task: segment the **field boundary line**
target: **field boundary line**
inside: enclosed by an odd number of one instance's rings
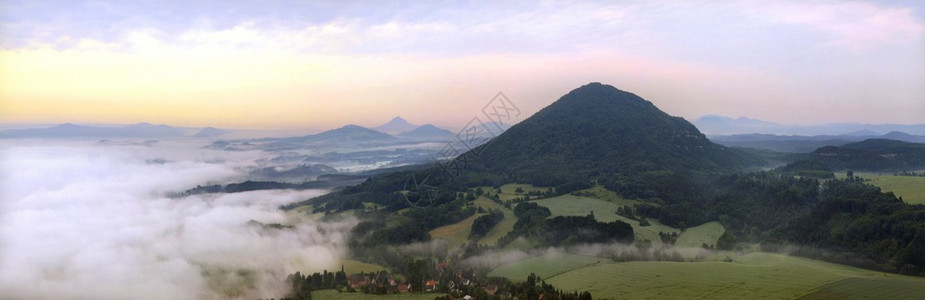
[[[820,284],[811,288],[810,292],[805,293],[801,294],[794,298],[792,299],[800,299],[817,292],[820,292],[824,286],[852,278],[859,278],[856,276],[851,276],[847,277],[844,277]]]

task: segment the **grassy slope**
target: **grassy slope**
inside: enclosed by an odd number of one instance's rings
[[[459,222],[452,224],[439,227],[434,229],[429,232],[433,239],[441,239],[446,241],[450,249],[454,249],[459,247],[466,243],[471,232],[472,225],[475,219],[484,214],[475,214]]]
[[[903,198],[904,202],[912,204],[925,204],[925,177],[919,176],[904,176],[880,175],[873,173],[856,174],[863,178],[871,180],[866,183],[878,186],[884,191],[891,191],[897,196]]]
[[[733,263],[716,261],[696,262],[635,262],[604,264],[582,268],[553,277],[548,282],[565,290],[590,290],[596,299],[610,298],[653,299],[675,298],[682,299],[704,298],[715,299],[792,299],[815,292],[823,285],[847,278],[873,278],[884,275],[876,272],[835,264],[778,254],[752,253],[737,258]],[[898,278],[925,285],[925,279],[888,275],[888,278]]]
[[[925,284],[919,279],[902,278],[892,277],[854,277],[837,281],[823,286],[816,292],[805,296],[799,299],[806,300],[837,299],[916,299],[925,296]]]
[[[633,227],[637,240],[648,240],[657,246],[662,244],[658,232],[676,232],[680,234],[679,239],[680,245],[699,247],[703,242],[713,246],[725,230],[716,222],[712,222],[688,229],[687,232],[681,233],[679,229],[664,225],[653,219],[649,219],[651,226],[639,227],[639,222],[616,214],[616,209],[622,205],[613,202],[571,195],[560,196],[532,201],[542,206],[548,207],[554,216],[584,216],[593,211],[597,221],[610,222],[616,220],[620,220],[629,224]],[[624,201],[626,206],[638,201],[621,199],[616,201]]]
[[[477,207],[481,207],[486,210],[490,209],[501,210],[504,215],[504,219],[497,224],[484,236],[478,242],[483,245],[492,245],[496,244],[498,240],[513,230],[513,227],[517,220],[516,217],[511,210],[484,197],[478,197],[474,203]]]
[[[675,245],[683,247],[700,247],[704,244],[711,245],[715,245],[719,238],[725,231],[724,227],[719,222],[713,221],[695,227],[689,228],[679,235]]]
[[[538,187],[528,184],[509,183],[511,184],[505,184],[500,187],[501,191],[499,195],[500,200],[506,202],[516,198],[524,197],[531,191],[546,192],[551,188],[545,187]],[[490,191],[490,193],[495,193],[494,189],[490,187],[481,187],[486,191]],[[522,193],[517,193],[516,190],[519,186],[523,191]]]
[[[612,260],[604,258],[571,254],[557,253],[553,253],[542,256],[528,258],[523,260],[501,266],[491,271],[488,275],[493,276],[505,277],[517,281],[521,281],[528,277],[530,273],[534,273],[544,279],[572,270],[603,263],[612,263]]]

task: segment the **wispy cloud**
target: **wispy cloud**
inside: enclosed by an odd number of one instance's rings
[[[921,7],[865,2],[746,1],[742,2],[685,1],[603,2],[474,2],[447,4],[410,2],[405,4],[282,1],[276,2],[165,2],[135,4],[99,1],[52,3],[5,3],[0,9],[4,39],[0,39],[0,99],[12,118],[52,122],[68,111],[85,119],[93,115],[127,119],[109,121],[136,122],[155,115],[158,122],[183,123],[207,119],[196,112],[214,114],[212,121],[241,120],[236,126],[273,122],[269,127],[305,121],[293,111],[313,112],[310,126],[334,126],[333,120],[361,123],[372,114],[363,107],[395,107],[383,120],[407,110],[428,122],[450,119],[465,122],[466,117],[444,115],[427,120],[426,108],[413,106],[437,98],[444,103],[433,107],[469,107],[468,101],[481,98],[476,89],[516,91],[525,86],[546,90],[544,94],[523,90],[530,97],[524,107],[538,109],[573,87],[592,81],[606,81],[644,94],[665,96],[670,111],[674,102],[697,101],[699,105],[674,106],[691,118],[704,113],[728,113],[730,103],[751,103],[736,106],[734,114],[783,121],[790,116],[772,108],[769,94],[776,94],[795,109],[806,111],[838,102],[845,106],[845,116],[815,116],[870,121],[920,106],[923,57],[925,38]],[[857,114],[869,106],[861,93],[881,95],[884,105],[878,114]],[[844,94],[833,86],[849,86]],[[740,74],[721,78],[710,74]],[[338,98],[339,108],[328,102]],[[355,118],[344,120],[347,111]],[[915,121],[909,115],[902,122]]]
[[[832,46],[847,48],[853,50],[861,50],[898,45],[903,45],[920,42],[925,34],[925,23],[915,18],[913,10],[907,7],[891,7],[862,2],[839,2],[797,2],[793,3],[781,2],[769,3],[765,6],[756,7],[747,9],[754,17],[776,22],[798,26],[806,26],[811,29],[819,31],[826,34],[821,43]]]

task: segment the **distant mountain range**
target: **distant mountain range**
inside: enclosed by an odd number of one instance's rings
[[[68,123],[44,128],[14,129],[0,131],[0,138],[142,138],[155,139],[188,137],[187,132],[198,129],[187,129],[174,127],[166,125],[155,125],[148,123],[140,123],[131,125],[115,127],[110,127],[79,125]],[[203,137],[207,136],[212,137],[224,134],[224,131],[210,127],[189,135],[195,137]]]
[[[839,146],[854,142],[870,139],[885,139],[916,143],[925,143],[925,136],[919,135],[912,135],[902,132],[895,131],[880,135],[874,133],[862,135],[860,132],[855,135],[822,135],[810,136],[788,135],[760,134],[743,134],[711,136],[710,139],[715,142],[730,147],[750,148],[771,150],[781,152],[806,153],[811,152],[819,148],[827,146]]]
[[[910,125],[900,124],[875,124],[853,123],[836,123],[817,125],[790,125],[782,124],[743,117],[736,118],[714,115],[706,115],[691,122],[707,135],[755,134],[753,133],[783,135],[804,135],[808,136],[819,135],[875,136],[893,132],[901,132],[913,135],[925,135],[925,124],[914,124]]]
[[[274,141],[287,143],[310,144],[320,145],[327,144],[371,144],[387,142],[391,142],[397,140],[395,136],[385,133],[357,125],[350,124],[343,127],[322,132],[317,134],[285,138],[261,139],[264,141]]]
[[[226,136],[233,131],[214,127],[196,128],[175,127],[167,125],[156,125],[145,123],[117,126],[80,125],[68,123],[51,126],[32,128],[21,128],[0,130],[0,138],[49,138],[53,139],[68,138],[98,138],[102,139],[123,138],[158,139],[185,138],[195,138],[208,139]],[[451,131],[429,124],[418,126],[412,124],[400,117],[396,117],[389,122],[371,129],[353,124],[311,135],[277,138],[263,138],[257,140],[305,144],[344,143],[375,143],[402,140],[427,141],[447,141],[455,139],[455,134]]]

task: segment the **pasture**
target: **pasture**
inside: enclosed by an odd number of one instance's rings
[[[689,228],[679,235],[675,245],[681,247],[700,247],[704,244],[716,246],[715,245],[721,235],[725,232],[725,228],[717,221],[700,224],[699,226]]]
[[[495,245],[498,241],[500,239],[511,231],[512,231],[517,219],[512,211],[484,197],[478,197],[475,202],[475,205],[484,209],[493,209],[502,211],[504,215],[504,219],[497,224],[483,237],[477,243],[484,245]]]
[[[821,286],[818,291],[799,298],[803,300],[852,299],[911,299],[922,298],[925,294],[925,282],[919,279],[891,277],[855,277],[844,279]]]
[[[484,214],[475,214],[459,222],[439,227],[432,230],[429,233],[433,239],[441,239],[446,241],[450,249],[455,249],[461,246],[468,241],[472,226],[476,218]]]
[[[609,259],[597,257],[563,253],[550,253],[540,256],[527,258],[516,262],[503,265],[489,272],[488,276],[494,276],[505,277],[517,281],[523,280],[533,273],[544,279],[569,271],[603,263],[608,264],[614,262]]]
[[[506,202],[516,198],[525,197],[530,191],[542,192],[546,192],[551,188],[545,187],[538,187],[528,184],[511,183],[500,186],[501,192],[499,195],[500,200]],[[487,192],[495,193],[494,189],[490,187],[481,187]],[[521,188],[522,192],[516,192],[517,188]]]
[[[616,214],[616,209],[622,205],[616,203],[592,198],[569,195],[560,196],[531,201],[550,209],[552,216],[585,216],[593,212],[596,219],[603,222],[610,222],[618,220],[628,223],[632,226],[637,241],[644,240],[652,241],[652,245],[659,246],[663,244],[658,234],[659,232],[674,233],[679,233],[679,245],[698,247],[703,243],[714,245],[725,229],[717,222],[712,222],[688,229],[682,233],[680,229],[667,226],[653,219],[648,219],[650,226],[640,226],[639,222]]]
[[[868,180],[867,183],[880,187],[883,192],[892,192],[898,197],[902,197],[904,202],[912,204],[925,204],[925,176],[905,176],[883,175],[872,173],[864,173],[856,175]]]
[[[896,275],[887,275],[877,272],[786,255],[756,252],[735,257],[733,262],[712,261],[689,262],[644,261],[595,265],[566,272],[551,278],[546,281],[566,291],[587,290],[597,299],[795,299],[826,290],[826,285],[850,278],[870,279],[879,277],[883,280],[865,282],[872,288],[887,288],[895,286],[925,285],[925,278],[915,278]],[[843,287],[834,285],[833,290],[837,291]]]

